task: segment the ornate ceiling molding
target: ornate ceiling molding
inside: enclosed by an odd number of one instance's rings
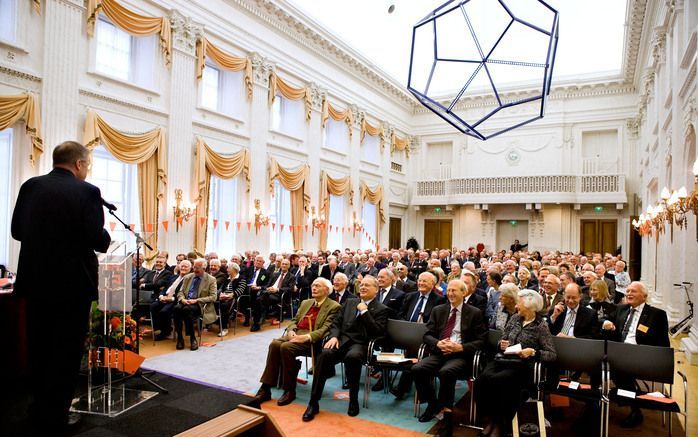
[[[376,85],[389,95],[397,97],[400,102],[410,107],[415,106],[416,102],[412,96],[401,86],[389,77],[376,71],[375,67],[360,59],[358,53],[352,53],[339,45],[339,41],[334,41],[330,35],[321,35],[318,31],[288,11],[292,9],[290,5],[281,6],[282,1],[262,0],[230,0],[241,8],[262,20],[269,26],[278,30],[300,45],[313,50],[321,56],[327,58],[334,58],[350,68],[354,72]]]
[[[624,45],[623,64],[622,71],[625,82],[633,83],[635,78],[639,54],[645,15],[647,7],[647,0],[629,0],[630,2],[626,18],[627,27]]]

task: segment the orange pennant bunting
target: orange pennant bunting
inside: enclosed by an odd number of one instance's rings
[[[275,229],[276,225],[277,224],[272,222],[271,224],[273,232]]]
[[[183,224],[183,217],[179,216],[181,217],[177,217],[176,219],[178,224],[181,225]]]
[[[129,227],[131,231],[134,231],[135,229],[135,224],[129,224]]]
[[[116,222],[109,222],[109,226],[111,231],[114,232],[116,226]]]
[[[252,223],[249,221],[248,220],[247,225],[248,231],[251,231],[251,227]]]
[[[305,228],[305,232],[309,231],[308,230],[308,226],[306,223]]]
[[[152,223],[148,223],[147,225],[146,223],[146,232],[153,232],[154,230],[154,225]]]
[[[207,217],[200,217],[199,220],[199,225],[202,226],[206,223],[207,219]]]
[[[291,225],[289,225],[288,229],[289,227],[289,232],[293,232],[293,226]]]
[[[285,224],[284,226],[284,224],[280,224],[280,231],[283,232]]]
[[[168,232],[169,221],[167,220],[163,220],[165,221],[162,221],[163,229],[164,227],[165,232]]]
[[[220,220],[214,219],[213,220],[213,229],[215,230],[217,228],[218,222]]]
[[[225,221],[225,228],[227,232],[229,229],[230,221]]]

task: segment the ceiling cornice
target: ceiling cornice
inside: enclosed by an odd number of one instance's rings
[[[635,83],[636,79],[637,67],[642,39],[648,0],[628,0],[628,6],[626,12],[626,29],[624,37],[624,43],[622,73],[624,80],[629,83]]]
[[[258,18],[299,44],[313,50],[321,56],[327,58],[333,57],[348,67],[348,71],[352,72],[378,86],[384,93],[396,98],[409,110],[413,108],[417,102],[408,91],[396,81],[336,36],[327,31],[318,23],[284,0],[229,0]]]

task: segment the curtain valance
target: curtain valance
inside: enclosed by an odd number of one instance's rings
[[[33,166],[43,152],[43,142],[41,134],[41,118],[39,108],[38,98],[35,94],[25,93],[17,95],[0,95],[0,130],[4,130],[18,121],[22,119],[25,123],[25,132],[31,137],[32,145],[32,149],[30,155],[30,163]]]
[[[382,123],[375,126],[371,125],[365,118],[361,124],[361,133],[360,140],[362,144],[367,133],[372,136],[378,136],[380,140],[381,151],[383,150],[385,137],[384,131]]]
[[[277,91],[285,98],[291,100],[297,100],[304,99],[306,122],[309,122],[311,118],[311,112],[312,108],[310,92],[306,87],[294,87],[285,81],[274,72],[271,72],[269,79],[269,93],[268,98],[270,107],[274,102],[277,92]]]
[[[351,177],[347,176],[336,179],[332,178],[325,170],[321,171],[320,196],[320,214],[325,216],[328,221],[329,219],[330,207],[330,195],[341,196],[348,194],[349,196],[349,202],[352,206],[354,193],[351,182]],[[323,227],[320,231],[320,248],[324,250],[326,249],[327,241],[327,227]]]
[[[401,151],[405,150],[407,157],[409,157],[410,149],[410,142],[408,138],[401,138],[393,131],[391,139],[391,150],[390,148],[391,154],[395,150]]]
[[[138,14],[123,6],[115,0],[88,0],[87,7],[87,32],[89,37],[93,36],[98,13],[103,12],[116,26],[130,34],[137,37],[148,36],[159,33],[160,43],[166,58],[166,64],[169,65],[171,58],[171,27],[169,19],[165,17],[149,17]]]
[[[322,127],[325,128],[327,121],[330,117],[336,121],[344,121],[348,127],[349,137],[351,142],[353,127],[353,114],[350,108],[345,109],[344,111],[340,111],[335,108],[326,99],[323,100],[322,117]]]
[[[249,58],[245,57],[236,57],[214,45],[211,41],[202,36],[197,42],[197,79],[202,79],[206,57],[211,58],[221,69],[232,71],[244,71],[244,79],[247,92],[247,96],[248,100],[252,98],[253,89],[252,82],[252,67]]]

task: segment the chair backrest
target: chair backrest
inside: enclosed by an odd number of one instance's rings
[[[423,342],[424,335],[427,331],[426,324],[406,321],[402,320],[389,319],[387,325],[387,336],[396,348],[413,350],[417,350]]]
[[[631,376],[637,379],[659,382],[669,384],[673,384],[674,378],[674,348],[643,345],[636,345],[617,342],[609,341],[607,347],[607,357],[611,373],[620,372]]]
[[[601,370],[601,365],[604,355],[604,341],[599,340],[576,338],[553,337],[553,342],[556,352],[557,358],[556,363],[561,370],[567,370],[589,372],[597,372]]]
[[[487,334],[486,344],[485,347],[490,351],[495,353],[499,351],[499,343],[502,337],[503,333],[501,330],[494,329],[490,329]]]

